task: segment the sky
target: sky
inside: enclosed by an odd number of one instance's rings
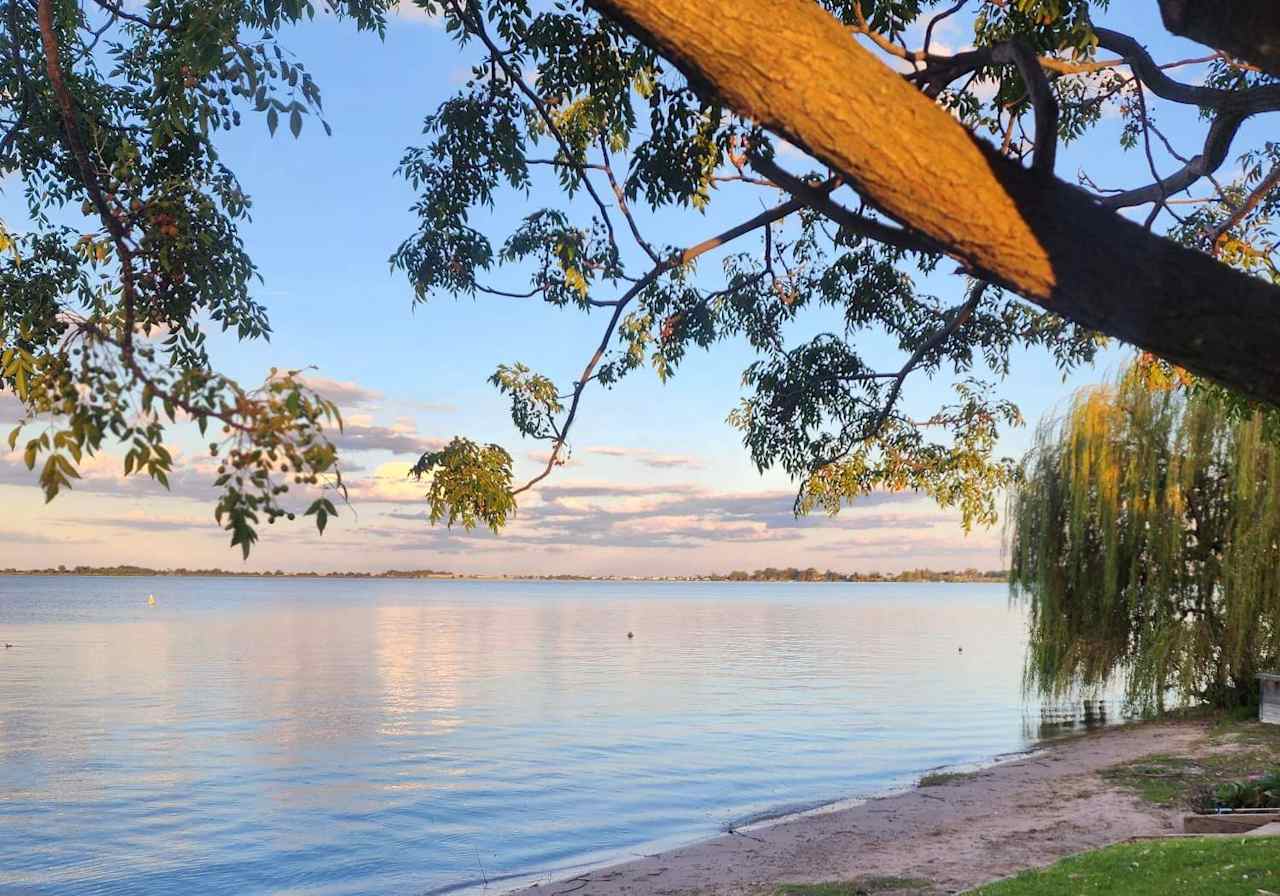
[[[311,382],[343,408],[347,426],[339,441],[352,499],[322,537],[302,523],[269,527],[245,563],[213,520],[213,465],[193,432],[174,433],[179,466],[169,491],[144,478],[124,478],[117,453],[89,460],[75,489],[48,505],[17,453],[0,454],[0,567],[130,563],[161,567],[309,570],[437,569],[486,574],[688,575],[781,565],[855,571],[1002,566],[1000,526],[964,532],[957,515],[911,493],[871,495],[833,517],[792,515],[795,485],[778,472],[757,473],[726,417],[741,395],[740,374],[752,356],[742,345],[692,355],[664,386],[650,370],[635,374],[610,391],[589,390],[574,431],[572,460],[521,503],[516,519],[501,536],[429,525],[421,487],[404,476],[416,456],[458,434],[505,445],[515,457],[517,481],[536,473],[546,445],[518,438],[505,405],[485,381],[499,363],[521,361],[563,383],[571,382],[597,341],[603,318],[529,302],[440,298],[414,308],[408,279],[389,268],[388,256],[415,228],[412,187],[393,173],[404,148],[421,143],[421,120],[465,80],[468,62],[437,24],[411,9],[393,18],[384,41],[324,17],[281,36],[321,85],[331,138],[310,120],[296,142],[283,127],[272,140],[258,119],[226,136],[220,151],[254,200],[253,219],[242,232],[265,281],[256,293],[269,309],[275,335],[267,343],[213,338],[215,365],[247,382],[260,382],[269,368],[308,369]],[[1029,425],[1002,435],[1001,453],[1016,457],[1026,450],[1036,420],[1060,406],[1075,388],[1108,376],[1127,354],[1114,345],[1093,366],[1064,378],[1046,353],[1020,353],[1000,392],[1020,405]],[[1122,153],[1116,141],[1119,123],[1112,115],[1097,134],[1059,154],[1058,175],[1070,180],[1084,164],[1098,182],[1129,186],[1149,180],[1142,152]],[[1205,48],[1164,34],[1154,2],[1124,2],[1098,22],[1142,36],[1159,61],[1205,55]],[[692,242],[731,223],[741,201],[714,202],[708,216],[686,213],[657,221],[670,243]],[[1156,109],[1163,128],[1184,151],[1194,152],[1204,127],[1183,111]],[[933,380],[910,381],[907,408],[935,408],[951,391],[946,373]],[[11,228],[23,217],[20,189],[11,181],[1,184],[0,214]],[[494,220],[512,220],[534,207],[535,197],[506,196],[491,213]],[[935,49],[963,49],[965,24],[958,17],[936,34]],[[900,356],[886,339],[873,337],[860,346],[887,363]],[[18,418],[13,396],[0,392],[0,423]],[[959,277],[937,284],[939,295],[959,294]],[[1188,66],[1177,76],[1194,81],[1203,71]],[[782,159],[799,169],[794,151]],[[1178,163],[1163,157],[1165,174]]]

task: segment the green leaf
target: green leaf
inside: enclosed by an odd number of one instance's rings
[[[302,127],[302,116],[300,110],[295,107],[290,115],[290,130],[295,138],[299,137]]]
[[[267,123],[269,130],[269,132],[273,137],[278,125],[278,111],[273,107],[267,111]]]

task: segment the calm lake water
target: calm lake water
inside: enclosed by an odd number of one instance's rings
[[[0,579],[0,648],[0,894],[429,894],[488,885],[488,890],[703,837],[760,814],[886,791],[932,767],[981,761],[1035,742],[1040,718],[1020,697],[1025,622],[1000,585],[565,583],[56,577]]]

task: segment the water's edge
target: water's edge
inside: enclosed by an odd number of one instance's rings
[[[506,896],[532,887],[572,881],[571,873],[581,876],[625,864],[640,858],[648,858],[714,841],[727,835],[751,833],[810,817],[834,813],[870,803],[893,798],[917,789],[919,779],[930,773],[972,773],[1045,754],[1056,741],[1070,737],[1071,733],[1064,733],[1025,749],[1000,753],[985,760],[924,768],[912,773],[908,783],[896,784],[867,795],[838,798],[812,805],[783,805],[732,821],[716,833],[694,838],[676,837],[655,841],[588,860],[536,871],[520,872],[493,877],[482,875],[420,892],[415,896],[471,896],[482,893]],[[497,891],[491,890],[495,884],[503,885]]]

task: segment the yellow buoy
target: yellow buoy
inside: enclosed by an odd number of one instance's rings
[[[155,597],[153,594],[148,596],[147,602],[149,606],[155,606],[157,602]]]

